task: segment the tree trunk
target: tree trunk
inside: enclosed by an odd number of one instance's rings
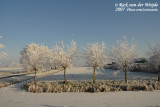
[[[37,85],[37,81],[36,72],[35,70],[35,76],[34,78],[35,82],[36,87]]]
[[[127,71],[125,67],[125,81],[127,84]]]
[[[93,82],[95,85],[96,82],[96,78],[95,77],[96,73],[95,75],[96,71],[96,67],[93,67],[94,75]]]
[[[160,83],[160,73],[158,73],[158,80]]]
[[[159,69],[158,76],[158,80],[160,83],[160,66],[159,64]]]
[[[64,76],[65,82],[64,80],[65,84],[67,84],[66,73],[66,66],[64,69]]]

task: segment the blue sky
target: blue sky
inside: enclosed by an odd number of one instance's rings
[[[73,38],[77,43],[78,47],[82,47],[88,42],[99,42],[104,41],[107,45],[108,48],[116,44],[116,40],[119,40],[125,34],[130,41],[133,37],[137,46],[138,54],[142,57],[144,52],[147,48],[147,43],[158,43],[160,40],[160,12],[115,12],[114,4],[122,2],[135,3],[142,2],[140,3],[149,2],[156,2],[160,4],[159,0],[122,0],[124,1],[116,0],[0,0],[0,35],[4,36],[0,41],[0,43],[5,44],[6,48],[0,50],[7,52],[9,55],[6,61],[18,61],[20,56],[19,52],[24,46],[33,42],[40,44],[48,45],[50,48],[55,45],[55,42],[63,40],[65,43],[69,43]]]

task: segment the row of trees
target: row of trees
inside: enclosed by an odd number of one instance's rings
[[[63,43],[63,42],[56,44],[52,50],[51,50],[46,46],[40,46],[36,44],[32,43],[26,46],[25,47],[20,53],[21,55],[20,61],[24,69],[28,71],[34,71],[35,73],[35,84],[37,84],[36,73],[38,71],[43,70],[49,67],[52,68],[63,69],[64,71],[65,84],[66,82],[67,84],[66,73],[66,69],[71,66],[72,62],[74,57],[78,51],[76,46],[76,42],[74,41],[72,41],[70,46],[65,46]]]
[[[26,71],[27,70],[34,71],[35,73],[35,84],[37,84],[36,73],[36,72],[40,70],[45,69],[48,67],[63,69],[64,71],[64,83],[67,83],[66,74],[66,72],[67,68],[71,66],[73,62],[73,58],[80,52],[77,48],[76,42],[75,41],[71,41],[71,45],[69,46],[65,46],[63,42],[58,42],[51,51],[47,46],[40,46],[38,45],[33,43],[26,46],[25,47],[20,53],[21,55],[20,61]],[[89,66],[93,67],[94,76],[93,77],[93,83],[95,83],[95,79],[96,69],[103,69],[103,68],[107,63],[111,61],[116,63],[118,67],[119,71],[124,71],[125,73],[125,82],[127,82],[127,71],[128,71],[133,68],[133,63],[136,57],[135,54],[135,45],[132,40],[132,43],[128,43],[128,42],[125,36],[124,36],[121,41],[117,41],[117,45],[116,47],[112,46],[112,50],[111,54],[106,54],[108,53],[106,48],[107,48],[104,42],[100,43],[102,44],[95,43],[91,44],[87,44],[84,48],[84,52]]]

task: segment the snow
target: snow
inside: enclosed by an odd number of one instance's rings
[[[20,53],[21,55],[20,62],[22,65],[22,66],[25,70],[26,71],[37,71],[42,70],[42,71],[47,69],[46,66],[45,66],[48,59],[51,53],[51,49],[50,51],[47,46],[42,46],[44,45],[39,46],[38,44],[32,43],[30,44],[25,46],[21,52]]]
[[[67,80],[93,80],[93,68],[91,67],[77,67],[75,68],[67,69]],[[96,75],[96,79],[99,80],[124,80],[124,72],[121,72],[116,75],[116,76],[113,74],[114,70],[108,69],[104,70],[100,70],[98,71],[97,69]],[[128,79],[129,80],[136,80],[153,79],[157,79],[157,74],[146,73],[138,72],[129,72],[127,73]],[[58,80],[64,80],[64,72],[62,71],[57,73],[52,75],[53,74],[43,77],[44,78],[39,78],[39,80],[47,81]]]
[[[21,68],[0,68],[0,74],[3,73],[8,73],[19,72],[23,72],[23,69]]]
[[[3,107],[65,107],[76,106],[81,107],[96,107],[94,106],[100,107],[104,107],[109,106],[113,107],[117,106],[121,107],[140,106],[160,106],[159,97],[160,99],[160,91],[154,91],[148,92],[144,91],[134,92],[118,92],[98,93],[30,93],[20,90],[20,84],[16,85],[14,85],[0,89],[0,106]]]
[[[117,66],[121,71],[125,71],[125,72],[132,69],[134,66],[134,61],[136,57],[135,52],[136,45],[135,45],[132,40],[132,43],[129,43],[127,40],[126,36],[123,36],[122,39],[123,40],[117,41],[117,47],[112,46],[112,51],[111,58],[112,62],[115,62]]]
[[[22,68],[0,68],[0,77],[3,77],[16,74],[21,73],[23,73],[24,72]]]
[[[30,93],[20,89],[21,85],[25,83],[26,82],[23,82],[18,84],[12,85],[8,87],[0,88],[0,107],[122,107],[141,106],[160,106],[160,100],[159,102],[160,96],[160,90],[150,91],[135,91],[137,92],[131,91],[116,92],[98,93]],[[67,79],[71,80],[71,77],[68,75],[70,74],[74,75],[74,80],[91,79],[92,81],[92,76],[93,72],[92,69],[83,67],[82,68],[78,67],[80,68],[73,68],[67,72]],[[48,78],[51,80],[58,80],[58,78],[63,79],[63,72],[58,72],[58,73],[39,78],[39,80],[44,80]],[[106,73],[98,71],[97,76],[97,77],[101,75],[107,76],[107,73],[112,72],[112,70],[111,70]],[[144,73],[140,75],[141,78],[143,74],[145,74],[146,78],[150,78],[151,76],[156,77],[156,75],[153,75],[148,73]],[[137,75],[137,73],[128,73],[134,75],[138,76]],[[81,77],[77,79],[78,75],[82,76]],[[115,78],[112,74],[111,78]],[[83,77],[84,75],[88,75],[85,77]],[[107,80],[108,76],[106,79]]]
[[[2,83],[5,82],[12,84],[17,83],[22,81],[26,81],[30,79],[34,78],[35,73],[34,75],[34,73],[32,74],[25,75],[13,77],[0,79],[0,83],[4,84]],[[52,73],[52,74],[56,72],[58,72],[58,70],[49,70],[51,71],[43,72],[39,72],[37,73],[37,77],[42,77],[46,75],[48,75]],[[12,75],[14,75],[13,73]],[[14,69],[13,68],[13,70],[14,70]],[[11,69],[11,71],[12,71],[12,70]],[[11,75],[10,74],[10,76],[11,76]],[[1,76],[0,75],[0,77],[1,77]],[[2,77],[3,77],[3,76],[2,75]],[[4,75],[4,77],[5,77],[5,76]]]
[[[91,44],[88,43],[86,47],[84,47],[85,51],[85,56],[87,60],[88,65],[95,68],[103,68],[106,64],[108,60],[108,58],[106,57],[108,57],[106,53],[106,46],[104,42],[103,42],[100,44],[97,43],[99,42]]]

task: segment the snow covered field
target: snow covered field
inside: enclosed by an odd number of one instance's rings
[[[16,76],[14,77],[14,75],[21,74],[26,74],[21,71],[23,69],[19,68],[12,69],[10,68],[4,68],[6,69],[2,68],[4,69],[0,69],[0,71],[6,71],[6,73],[4,73],[0,72],[1,76],[0,74],[0,78],[2,77],[13,76],[13,77],[8,78],[4,78],[0,79],[0,84],[0,88],[3,87],[7,86],[11,84],[17,83],[22,81],[26,81],[30,79],[34,78],[34,72],[33,74],[29,74],[20,76]],[[58,72],[58,70],[49,70],[51,71],[43,72],[38,72],[37,75],[38,77],[42,77],[42,76],[51,74],[52,73]],[[16,73],[13,73],[14,72]]]
[[[10,73],[19,72],[23,72],[23,69],[21,68],[0,68],[0,73]]]
[[[26,82],[22,82],[22,83],[17,84],[6,87],[0,89],[0,107],[140,107],[149,106],[147,107],[154,106],[160,106],[160,100],[159,102],[160,96],[160,92],[159,90],[151,91],[142,91],[134,92],[129,91],[117,92],[97,93],[30,93],[20,89],[21,85],[25,83]],[[67,74],[68,80],[80,80],[85,79],[92,80],[92,75],[90,74],[93,74],[92,70],[84,67],[85,68],[72,68],[72,70],[68,70]],[[58,72],[58,73],[39,78],[39,80],[44,80],[48,81],[55,80],[63,80],[63,72]],[[137,78],[138,79],[143,78],[141,79],[148,78],[156,78],[156,74],[140,73],[140,76],[137,75],[137,73],[130,73],[129,72],[128,77],[132,78],[130,77],[134,75],[136,76],[131,79]],[[98,72],[97,75],[97,79],[100,79],[100,76],[102,76],[101,80],[102,79],[115,79],[118,77],[113,76],[111,71],[108,70],[108,72]],[[118,79],[123,79],[123,77],[121,78]],[[124,75],[120,73],[121,74],[118,75]]]
[[[118,92],[98,93],[29,93],[21,90],[20,88],[20,84],[16,85],[14,85],[0,89],[0,107],[145,107],[143,106],[152,107],[156,107],[160,106],[160,101],[159,103],[160,95],[160,91],[155,91],[147,92],[143,91],[137,92]]]
[[[72,68],[67,70],[67,80],[92,80],[93,78],[93,72],[92,68],[88,67],[75,67],[77,68]],[[124,72],[121,72],[116,75],[117,76],[113,75],[114,70],[108,69],[107,70],[101,71],[97,71],[96,79],[99,80],[124,80]],[[146,73],[138,72],[128,72],[128,80],[135,80],[152,79],[157,79],[157,74]],[[47,81],[58,80],[64,80],[64,72],[62,71],[58,73],[51,75],[53,74],[43,77],[44,78],[39,78],[39,80]]]
[[[23,69],[21,68],[0,68],[0,77],[7,76],[7,75],[11,75],[19,73],[23,73]]]

